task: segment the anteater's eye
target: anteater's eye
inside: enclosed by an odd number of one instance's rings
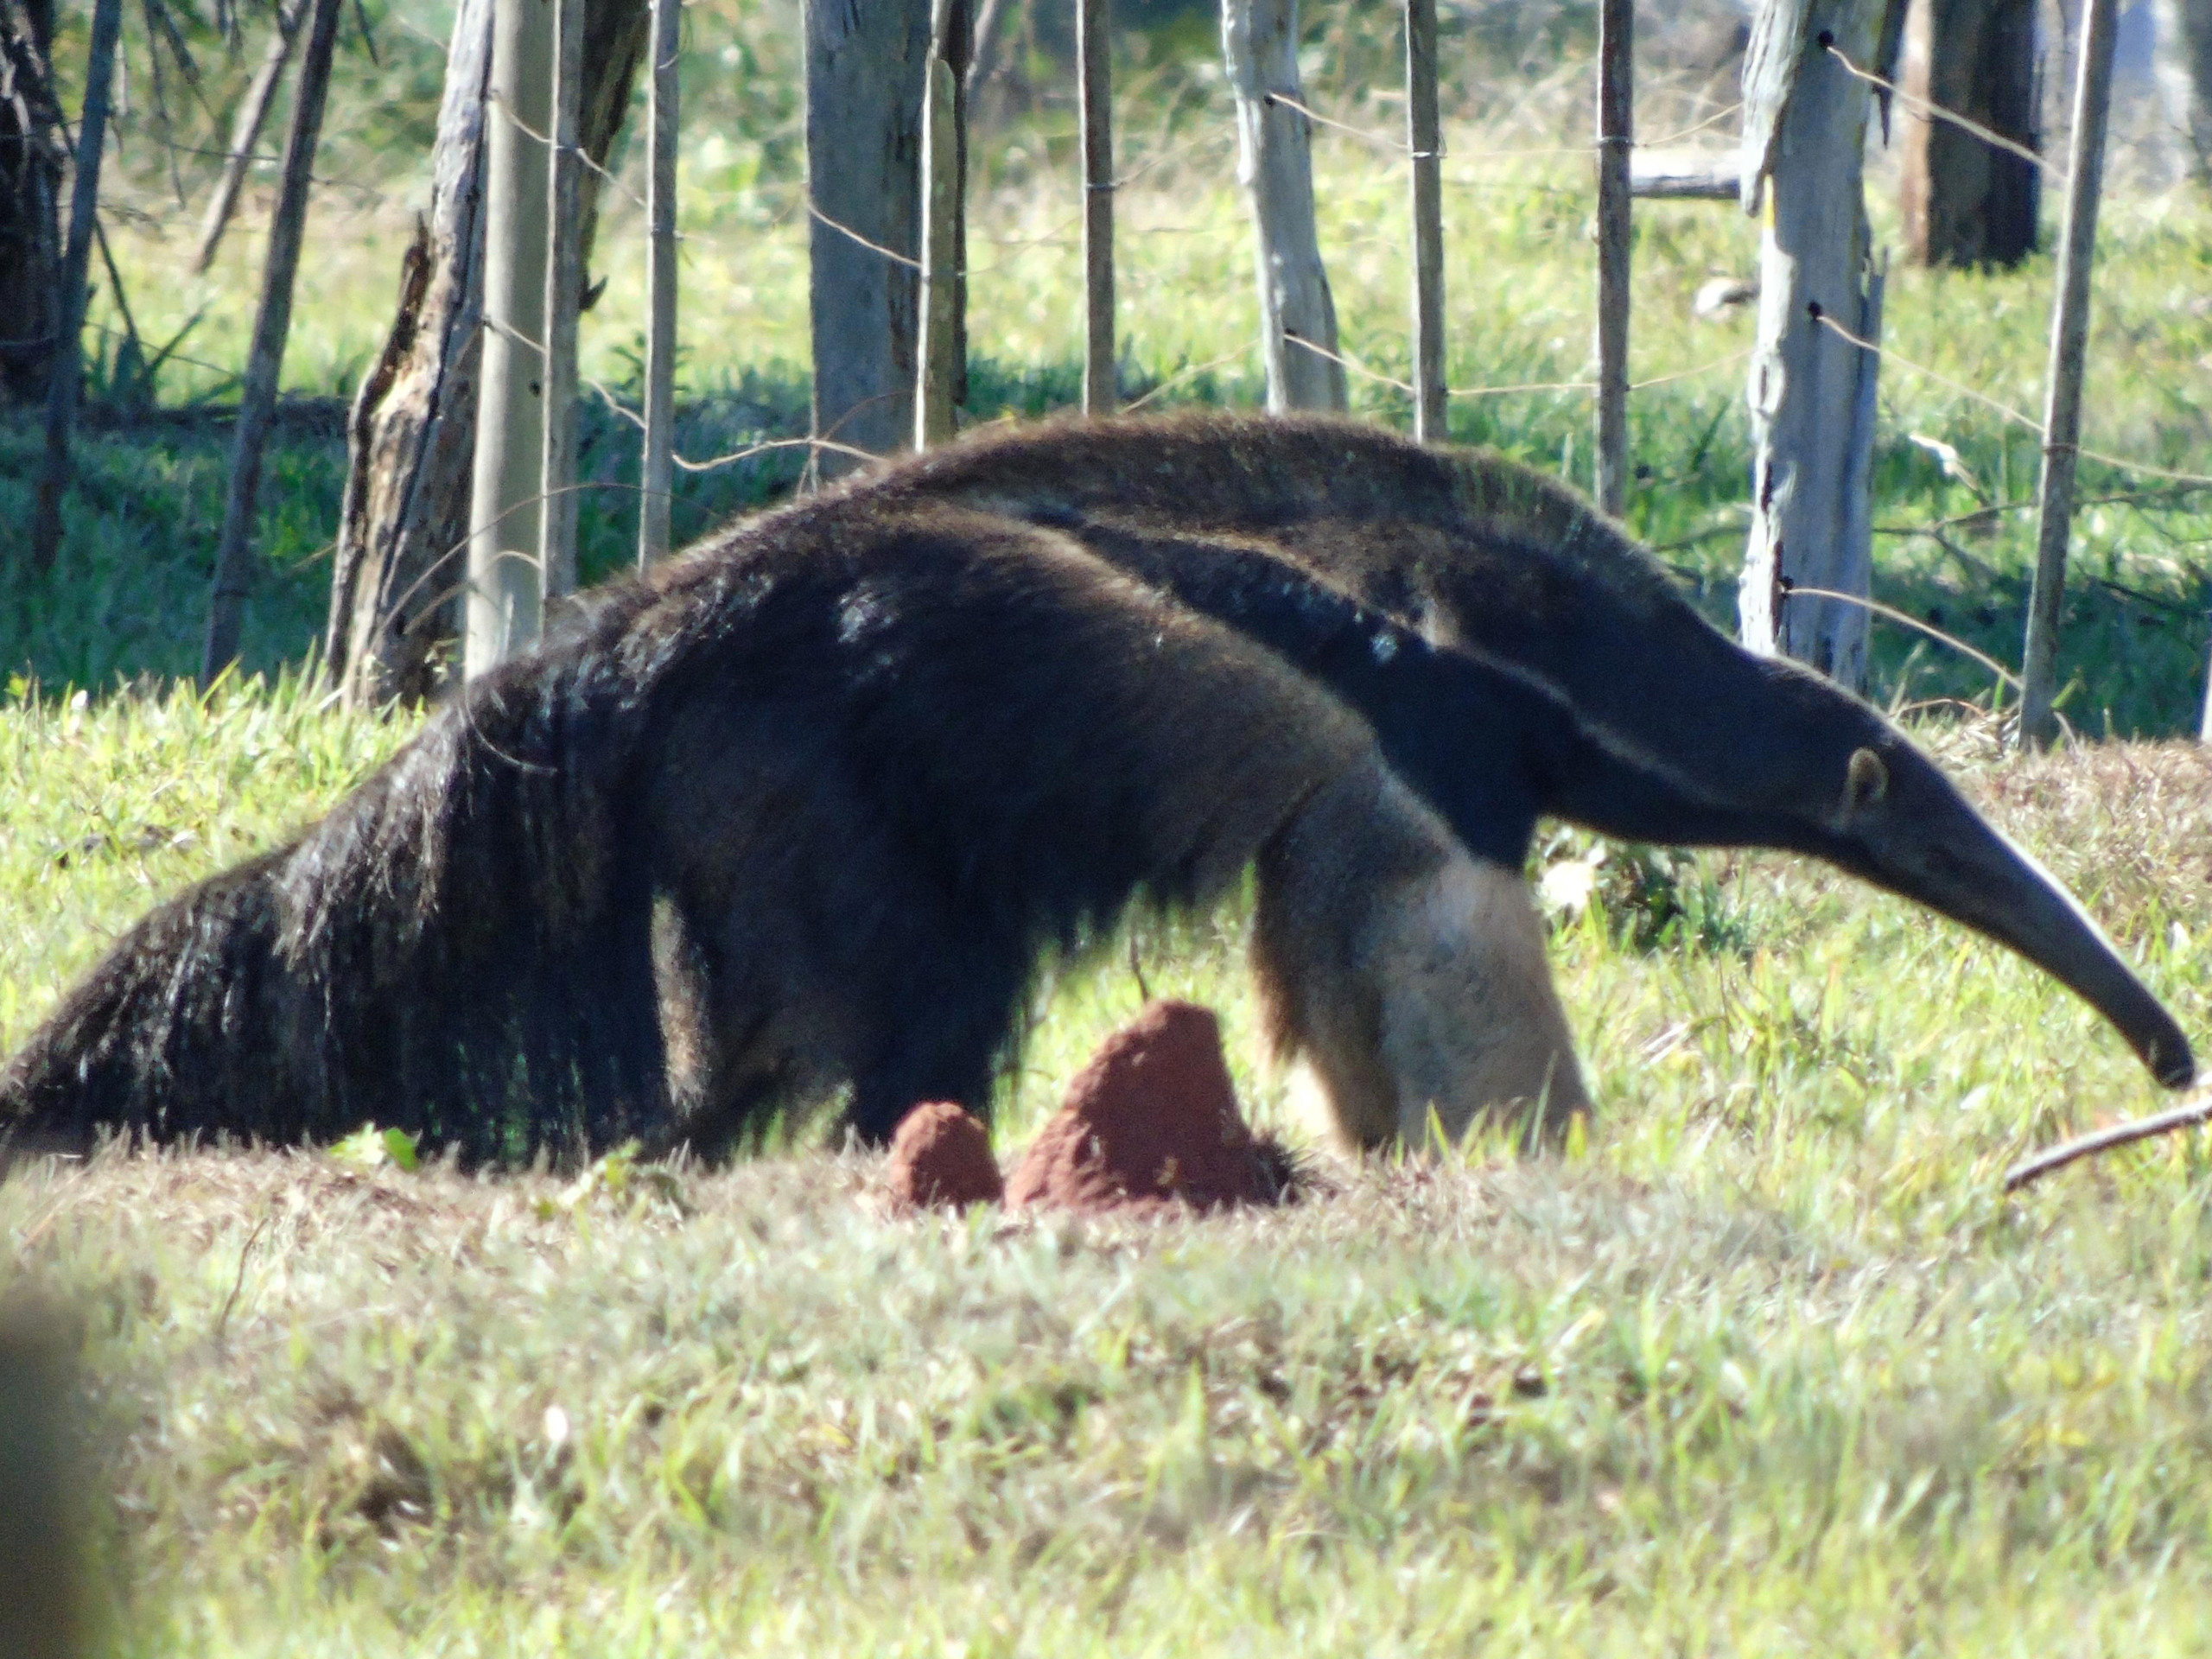
[[[1880,801],[1885,795],[1889,782],[1888,767],[1872,749],[1861,747],[1853,753],[1847,766],[1845,806],[1847,814],[1856,813]]]

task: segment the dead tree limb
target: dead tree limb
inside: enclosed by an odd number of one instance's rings
[[[2079,1160],[2175,1130],[2201,1126],[2212,1120],[2212,1092],[2195,1101],[2146,1117],[2112,1126],[2065,1141],[2014,1165],[2005,1174],[2003,1191],[2011,1194],[2042,1177]]]
[[[256,512],[263,454],[276,402],[308,204],[312,175],[343,0],[315,0],[285,155],[278,204],[270,231],[262,292],[242,391],[200,673],[202,686],[210,683],[235,660],[251,575],[251,533]]]
[[[277,10],[274,31],[262,60],[240,101],[224,168],[204,213],[199,242],[191,267],[195,274],[205,272],[212,262],[232,213],[296,40],[299,24],[307,10],[308,0],[289,0]]]

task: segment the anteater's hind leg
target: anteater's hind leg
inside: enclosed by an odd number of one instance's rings
[[[1325,790],[1262,855],[1252,952],[1278,1057],[1305,1061],[1319,1084],[1334,1135],[1354,1147],[1426,1141],[1431,1120],[1454,1139],[1478,1121],[1522,1122],[1554,1135],[1590,1103],[1546,960],[1540,925],[1519,872],[1469,856],[1395,779],[1377,770]]]
[[[846,1122],[868,1144],[887,1143],[905,1114],[920,1102],[951,1101],[987,1119],[995,1071],[1022,982],[1011,969],[1020,953],[962,941],[943,908],[916,887],[906,889],[907,904],[881,913],[860,953],[820,957],[817,941],[785,937],[774,950],[762,951],[763,922],[728,906],[714,920],[696,920],[696,906],[664,898],[655,908],[654,956],[672,1109],[670,1141],[711,1159],[741,1146],[761,1111],[781,1103],[804,1109],[850,1082]]]

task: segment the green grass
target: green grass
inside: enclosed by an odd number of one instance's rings
[[[619,1159],[582,1178],[367,1169],[327,1154],[114,1154],[0,1186],[3,1275],[78,1309],[118,1647],[125,1653],[1844,1651],[2201,1652],[2212,1565],[2212,1450],[2203,1286],[2212,1269],[2212,1160],[2188,1137],[2131,1151],[2003,1200],[2001,1171],[2026,1147],[2158,1103],[2122,1046],[2064,993],[1997,949],[1816,868],[1756,855],[1669,862],[1611,852],[1589,910],[1556,918],[1552,948],[1600,1112],[1573,1156],[1328,1167],[1321,1194],[1285,1212],[1151,1224],[896,1219],[870,1160],[818,1147],[660,1180]],[[0,1052],[149,904],[324,810],[412,728],[336,712],[300,668],[318,634],[344,459],[328,417],[288,428],[270,458],[243,680],[203,699],[165,683],[195,666],[228,442],[219,422],[109,423],[84,435],[62,567],[43,582],[1,563]],[[1891,270],[1877,489],[1877,595],[2013,661],[2032,546],[2033,438],[1906,359],[2025,410],[2039,408],[2050,260],[2005,276]],[[791,16],[694,6],[683,450],[705,457],[804,429],[807,358]],[[2089,744],[2029,766],[1996,759],[1986,716],[1952,709],[1920,729],[2005,826],[2079,892],[2195,1033],[2212,1028],[2212,762],[2186,747]],[[1452,384],[1468,388],[1585,378],[1592,289],[1585,163],[1522,152],[1579,137],[1586,115],[1573,76],[1514,115],[1527,77],[1458,87],[1447,208]],[[1693,321],[1688,300],[1713,270],[1749,270],[1754,230],[1725,207],[1639,207],[1635,360],[1636,393],[1631,518],[1716,619],[1730,618],[1749,464],[1739,361],[1751,321]],[[1246,229],[1228,180],[1217,81],[1131,52],[1126,94],[1122,295],[1129,378],[1158,401],[1256,402]],[[2061,670],[2082,731],[2158,736],[2194,728],[2212,602],[2207,499],[2090,464],[2079,532]],[[365,185],[320,196],[286,390],[334,400],[379,344],[422,174],[418,143],[440,13],[378,13],[385,68],[339,89],[330,173]],[[2205,470],[2212,213],[2190,196],[2119,188],[2106,206],[2087,441],[2167,468]],[[1079,283],[1067,112],[1048,105],[979,144],[972,286],[976,419],[1072,400]],[[1235,908],[1126,938],[1047,975],[997,1109],[1001,1151],[1021,1144],[1144,985],[1219,1007],[1247,1109],[1295,1137],[1287,1090],[1263,1071]],[[261,226],[250,217],[206,282],[176,276],[190,225],[140,143],[111,231],[141,329],[157,344],[200,317],[157,386],[165,404],[225,398],[250,325]],[[1402,181],[1368,149],[1319,139],[1324,235],[1349,352],[1385,374],[1406,372]],[[603,222],[585,369],[620,401],[634,388],[643,275],[636,210],[617,197]],[[1454,433],[1586,478],[1587,397],[1546,391],[1455,402]],[[599,400],[587,410],[585,569],[627,560],[633,438]],[[1374,128],[1396,118],[1360,91],[1389,54],[1354,10],[1318,4],[1311,96]],[[1880,699],[1989,698],[1986,671],[1878,623]],[[679,533],[776,495],[796,470],[785,453],[683,480]],[[37,432],[0,421],[0,523],[26,521]],[[1402,393],[1357,379],[1358,411],[1403,424]],[[1915,433],[1956,446],[1974,483],[1947,478]]]
[[[1649,883],[1600,883],[1597,906],[1556,925],[1554,953],[1600,1105],[1587,1142],[1567,1157],[1324,1166],[1320,1192],[1288,1211],[1166,1223],[899,1219],[885,1208],[873,1160],[817,1149],[658,1179],[616,1157],[577,1178],[365,1169],[332,1154],[118,1155],[19,1175],[0,1191],[11,1275],[79,1309],[119,1651],[153,1653],[1090,1652],[1522,1650],[2199,1652],[2212,1573],[2212,1455],[2201,1287],[2212,1266],[2212,1160],[2187,1139],[2134,1151],[2003,1200],[2005,1162],[2071,1127],[2152,1106],[2154,1092],[2117,1041],[2063,992],[1999,950],[1808,866],[1748,856],[1689,866],[1717,925],[1646,949]],[[3,725],[0,878],[16,916],[51,918],[0,957],[0,1043],[19,1037],[63,976],[153,897],[335,798],[400,732],[327,710],[293,681],[274,690],[17,705]],[[2212,764],[2196,749],[2115,745],[1993,767],[1968,729],[1932,732],[1998,817],[2084,895],[2196,1031],[2212,1011]],[[1258,1050],[1233,911],[1123,940],[1041,987],[1031,1042],[1000,1103],[1001,1150],[1020,1144],[1091,1047],[1152,988],[1222,1007],[1241,1093],[1259,1120],[1297,1135]]]
[[[1876,472],[1877,597],[2017,663],[2033,546],[2037,439],[1958,386],[2037,414],[2054,270],[2047,254],[2010,274],[1891,271]],[[702,6],[695,21],[683,179],[684,453],[702,460],[804,430],[809,361],[794,16]],[[1586,379],[1594,290],[1586,162],[1546,148],[1581,142],[1586,112],[1571,67],[1532,80],[1529,42],[1472,35],[1460,44],[1446,189],[1449,381],[1465,390]],[[0,562],[0,670],[105,691],[118,678],[196,666],[228,435],[139,426],[86,442],[63,572],[41,584]],[[1233,185],[1226,95],[1204,59],[1141,52],[1125,49],[1120,255],[1123,353],[1131,387],[1162,404],[1260,400],[1248,230]],[[1651,385],[1632,397],[1630,522],[1674,563],[1716,619],[1732,622],[1750,464],[1741,361],[1752,320],[1694,321],[1688,301],[1711,272],[1753,270],[1756,226],[1722,204],[1639,204],[1632,374]],[[2158,735],[2194,730],[2201,702],[2212,594],[2212,495],[2087,461],[2059,665],[2067,714],[2091,734]],[[403,249],[428,188],[416,117],[434,76],[417,60],[448,26],[441,10],[401,6],[385,18],[386,67],[340,88],[330,187],[319,194],[284,383],[297,394],[342,398],[383,342]],[[2200,389],[2212,352],[2212,211],[2187,190],[2144,190],[2124,165],[2102,214],[2085,441],[2092,448],[2191,474],[2205,472],[2212,417]],[[971,217],[972,420],[1068,405],[1077,391],[1081,280],[1071,126],[1052,104],[978,137]],[[194,222],[143,143],[122,174],[131,200],[111,229],[140,330],[156,346],[194,326],[157,384],[167,401],[227,397],[251,325],[263,238],[258,211],[242,220],[207,278],[178,274]],[[1385,155],[1327,132],[1315,141],[1322,235],[1348,353],[1378,373],[1403,378],[1408,360],[1404,181]],[[334,435],[279,444],[257,538],[264,573],[248,617],[247,666],[271,671],[318,637],[343,463]],[[592,264],[607,287],[583,327],[584,374],[617,398],[633,397],[644,325],[641,153],[620,151]],[[1586,482],[1592,465],[1588,395],[1569,391],[1455,399],[1452,430]],[[587,397],[582,564],[588,575],[625,565],[633,549],[636,434],[593,392]],[[1311,98],[1361,125],[1387,130],[1388,27],[1353,8],[1313,7]],[[1891,623],[1874,625],[1877,697],[1987,697],[1986,672]],[[677,534],[691,535],[789,486],[798,463],[783,452],[679,481]],[[0,423],[0,518],[27,514],[35,432]],[[1402,391],[1355,376],[1355,410],[1402,427],[1410,418]],[[1645,129],[1687,126],[1711,111],[1662,86],[1646,99]],[[1973,482],[1950,478],[1914,434],[1955,446]],[[1896,239],[1894,202],[1876,186],[1877,238]],[[93,319],[112,331],[121,320],[103,285]]]

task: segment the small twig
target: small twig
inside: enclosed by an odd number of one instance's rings
[[[2005,1176],[2004,1191],[2010,1194],[2046,1174],[2083,1158],[2174,1130],[2200,1126],[2212,1120],[2212,1091],[2206,1091],[2193,1102],[2149,1116],[2124,1122],[2069,1140],[2013,1166]]]
[[[272,1209],[265,1211],[246,1238],[240,1249],[234,1282],[219,1314],[213,1332],[213,1339],[218,1345],[222,1343],[228,1320],[242,1292],[243,1283],[251,1254],[275,1217],[275,1212]]]

